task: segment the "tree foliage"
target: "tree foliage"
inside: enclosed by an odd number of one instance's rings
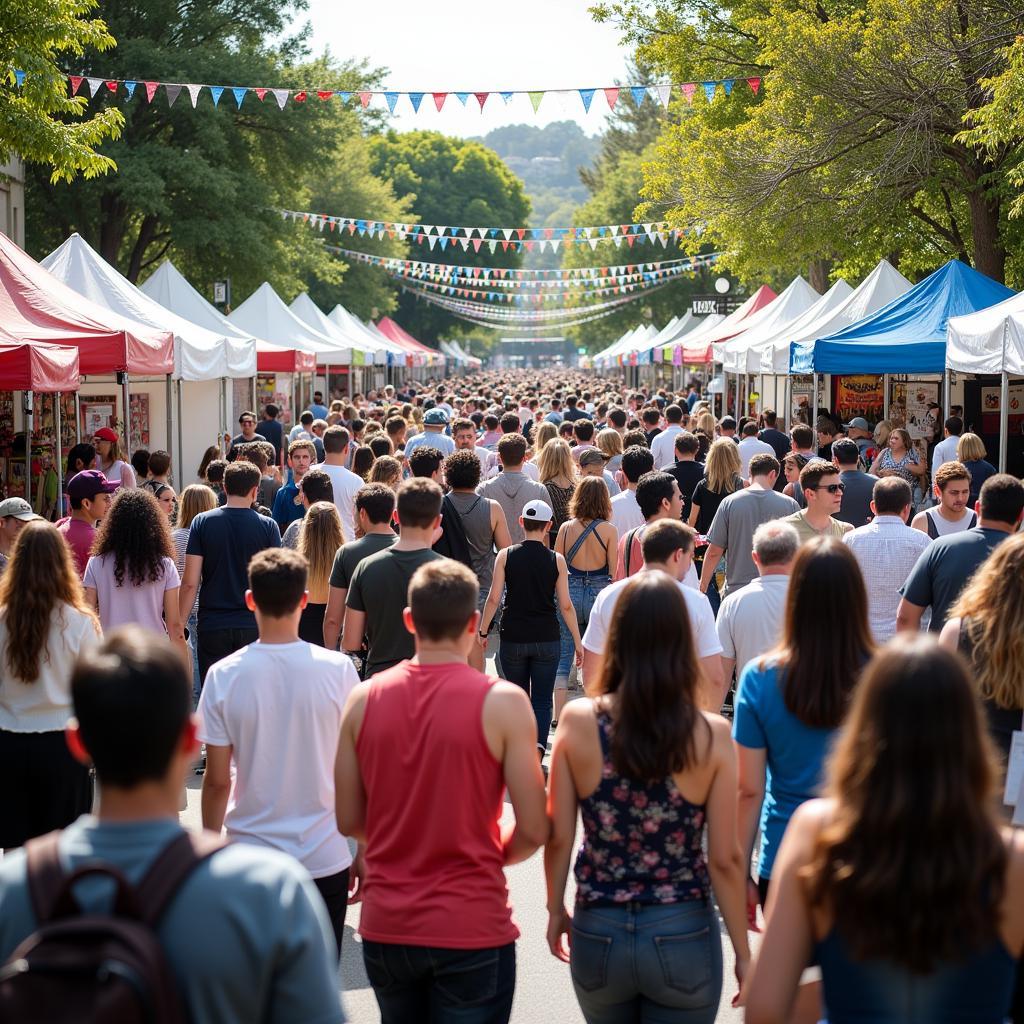
[[[40,170],[54,181],[72,179],[79,174],[91,178],[114,169],[114,162],[96,149],[107,138],[117,138],[124,122],[119,112],[112,109],[102,110],[85,120],[68,121],[64,118],[79,118],[86,108],[85,98],[69,96],[66,76],[60,65],[69,57],[80,57],[86,50],[107,51],[115,44],[103,20],[87,17],[96,6],[96,0],[20,0],[0,5],[0,120],[0,163],[6,162],[12,153],[45,166]],[[18,89],[16,71],[24,73],[23,86]]]
[[[824,265],[856,274],[883,256],[895,257],[906,274],[925,272],[951,256],[974,261],[980,270],[1001,281],[1007,276],[1006,254],[1015,248],[1016,229],[1007,222],[1008,175],[1020,161],[1017,144],[986,149],[960,138],[964,127],[987,102],[981,81],[999,74],[1006,65],[1005,48],[1024,27],[1024,9],[1010,0],[781,0],[740,0],[728,8],[711,0],[625,0],[594,9],[599,18],[617,20],[645,62],[674,81],[758,77],[764,83],[756,99],[740,82],[729,99],[705,103],[700,90],[691,110],[677,100],[676,119],[665,131],[645,176],[645,197],[668,211],[676,224],[705,232],[691,237],[691,247],[709,238],[730,251],[732,267],[750,279],[771,268],[788,273]]]

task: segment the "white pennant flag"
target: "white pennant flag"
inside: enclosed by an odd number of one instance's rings
[[[99,88],[103,84],[102,79],[94,78],[86,78],[89,87],[91,96],[95,97]]]
[[[193,108],[195,109],[197,102],[198,96],[203,86],[199,84],[187,84],[186,89],[188,90]]]
[[[279,109],[283,110],[288,99],[289,95],[289,90],[276,89],[278,90],[271,90],[279,106]]]
[[[509,240],[514,232],[515,229],[511,228],[504,228],[501,229],[504,236],[505,240]]]
[[[623,241],[623,236],[615,236],[612,240],[617,248],[621,248]]]
[[[492,254],[494,253],[497,245],[497,240],[491,238],[487,243],[489,250]]]
[[[428,244],[431,251],[434,247],[437,240],[436,236],[432,235],[427,236]]]
[[[596,250],[596,248],[600,241],[600,239],[596,238],[587,239],[592,250]]]

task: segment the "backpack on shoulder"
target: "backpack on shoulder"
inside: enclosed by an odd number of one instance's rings
[[[447,494],[442,501],[442,535],[432,547],[435,552],[472,568],[472,561],[468,538],[460,513]],[[476,507],[475,503],[468,511]],[[484,499],[477,497],[477,502]]]
[[[26,843],[27,883],[37,922],[36,930],[22,942],[0,970],[0,1021],[36,1021],[60,1024],[184,1024],[190,1019],[155,928],[178,889],[197,866],[226,844],[221,837],[210,833],[179,835],[161,852],[138,885],[133,887],[116,867],[101,863],[87,864],[68,875],[60,865],[57,842],[60,833],[55,832]],[[113,879],[117,888],[109,913],[83,913],[73,893],[75,882],[88,875],[104,875]]]

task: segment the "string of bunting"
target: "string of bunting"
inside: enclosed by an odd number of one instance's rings
[[[624,242],[631,247],[637,242],[659,242],[664,246],[679,239],[686,232],[671,228],[667,221],[578,227],[510,228],[453,226],[383,221],[337,216],[321,213],[282,209],[278,211],[284,220],[301,221],[320,231],[347,232],[351,236],[410,240],[444,250],[449,245],[459,245],[467,252],[471,247],[477,254],[485,243],[491,253],[500,245],[503,251],[533,251],[536,246],[542,253],[548,245],[555,253],[562,244],[589,244],[594,248],[601,241],[610,241],[619,247]]]
[[[622,94],[628,93],[638,105],[649,99],[666,107],[675,94],[691,105],[698,96],[711,103],[719,96],[731,96],[737,85],[743,84],[756,96],[763,82],[760,77],[720,79],[676,84],[645,84],[568,89],[444,91],[346,90],[311,88],[276,88],[267,86],[213,85],[202,83],[174,83],[155,80],[110,78],[67,74],[71,95],[77,96],[84,88],[92,99],[101,94],[132,100],[136,95],[151,104],[161,88],[170,107],[185,91],[194,109],[204,92],[209,95],[215,107],[228,92],[239,110],[250,92],[262,103],[269,97],[282,111],[290,103],[300,105],[309,101],[325,102],[336,100],[364,108],[385,108],[393,115],[400,105],[410,107],[415,114],[433,106],[439,114],[451,98],[465,108],[475,99],[481,113],[492,96],[508,104],[518,97],[528,97],[535,114],[546,97],[578,98],[585,113],[590,111],[595,97],[601,95],[609,110],[613,110]],[[12,74],[19,90],[28,78],[27,71],[16,69]]]

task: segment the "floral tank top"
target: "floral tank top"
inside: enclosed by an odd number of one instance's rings
[[[671,776],[657,783],[641,783],[616,774],[610,755],[611,718],[605,710],[598,710],[597,718],[603,761],[601,781],[593,794],[581,801],[583,840],[576,859],[577,902],[585,904],[618,904],[632,902],[647,904],[668,904],[709,898],[709,879],[702,841],[706,817],[705,806],[692,804],[680,794]]]

